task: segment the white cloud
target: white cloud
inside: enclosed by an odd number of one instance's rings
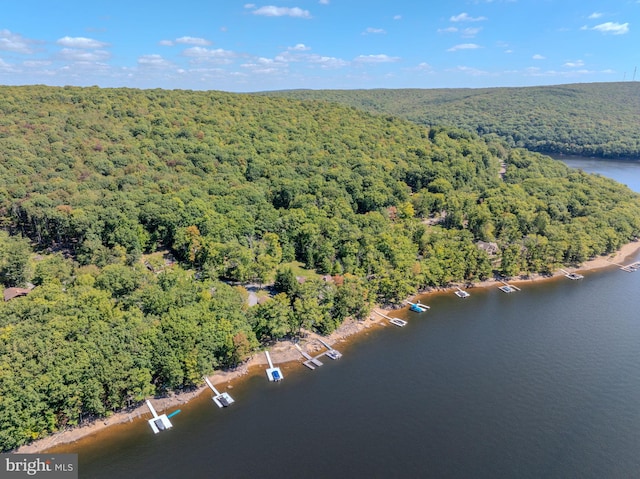
[[[429,73],[433,72],[434,70],[432,66],[425,62],[422,62],[412,69],[415,71]]]
[[[53,63],[52,62],[48,60],[32,60],[28,61],[23,61],[22,65],[29,68],[40,68],[44,67],[49,66]]]
[[[144,55],[139,57],[137,61],[139,66],[149,68],[165,69],[166,68],[172,67],[172,63],[165,59],[161,55],[155,54],[150,54],[148,55]]]
[[[0,71],[11,72],[15,71],[13,66],[2,59],[0,57]]]
[[[185,36],[172,40],[161,40],[158,45],[165,46],[173,46],[177,44],[181,44],[201,46],[208,46],[212,44],[212,42],[206,39],[196,37]]]
[[[319,0],[319,3],[323,5],[327,5],[331,2],[328,0]]]
[[[606,34],[610,34],[619,35],[628,33],[629,29],[629,23],[622,24],[613,22],[606,22],[592,27],[592,31],[593,30],[599,31]]]
[[[461,32],[463,37],[469,38],[473,37],[479,33],[482,29],[482,28],[477,27],[479,28],[466,28]]]
[[[383,29],[369,27],[363,32],[362,33],[363,35],[372,34],[386,34],[386,31]]]
[[[452,52],[454,52],[460,50],[469,50],[482,48],[478,45],[473,43],[464,43],[466,44],[462,44],[456,45],[448,49],[447,51]]]
[[[402,19],[402,15],[398,14],[393,16],[393,20],[400,20]]]
[[[564,63],[565,68],[566,67],[573,68],[578,68],[584,66],[584,61],[580,60],[575,60],[577,61],[569,61]]]
[[[460,66],[456,67],[455,71],[461,72],[472,76],[485,76],[490,74],[489,72],[471,67],[463,66]]]
[[[532,57],[532,59],[537,60],[544,60],[547,58],[540,54],[534,54]]]
[[[252,73],[257,74],[265,75],[282,73],[287,72],[288,64],[279,60],[261,57],[250,63],[245,63],[239,66],[245,69],[251,70]]]
[[[30,54],[35,52],[33,50],[30,45],[36,42],[26,39],[20,35],[5,29],[1,29],[0,32],[0,50],[9,51],[24,54]]]
[[[77,62],[95,62],[104,61],[110,58],[110,53],[106,51],[102,50],[87,51],[87,50],[68,48],[64,48],[59,52],[58,56],[62,59],[66,61]]]
[[[447,27],[449,28],[439,29],[436,31],[439,33],[454,33],[458,32],[458,28],[454,27]]]
[[[392,57],[385,54],[378,54],[374,55],[360,55],[354,59],[354,62],[359,63],[370,63],[368,64],[377,63],[390,63],[399,61],[401,59],[398,57]]]
[[[84,37],[72,37],[66,36],[59,39],[55,42],[62,46],[72,48],[90,49],[103,48],[109,44],[93,39]]]
[[[266,6],[257,9],[252,12],[253,14],[257,15],[273,17],[287,16],[299,18],[311,18],[310,12],[297,7],[290,8],[286,7]],[[252,7],[245,7],[248,8],[254,8]]]
[[[181,44],[185,44],[203,46],[207,46],[212,44],[212,42],[208,40],[201,38],[186,36],[182,36],[184,37],[176,38],[175,43]]]
[[[603,16],[603,14],[599,12],[595,12],[588,16],[589,19],[595,19],[599,18]]]
[[[310,55],[308,58],[308,63],[313,66],[317,66],[323,69],[334,69],[341,68],[347,66],[349,62],[338,58],[325,56],[315,55]]]
[[[537,77],[548,77],[571,78],[582,77],[586,75],[590,75],[611,74],[616,72],[609,69],[599,71],[582,69],[578,70],[565,70],[561,71],[555,70],[543,70],[539,68],[531,67],[522,71],[522,74],[526,76]],[[517,71],[513,73],[518,73]]]
[[[282,63],[305,63],[307,66],[315,68],[316,67],[324,69],[335,69],[344,67],[349,65],[349,62],[338,58],[318,55],[318,54],[301,53],[305,50],[288,48],[288,51],[282,53],[276,56],[275,61]],[[306,50],[310,49],[305,47]]]
[[[455,22],[474,22],[487,20],[487,18],[482,16],[478,17],[472,17],[466,13],[464,12],[457,15],[450,17],[450,21]]]
[[[197,46],[195,47],[187,48],[182,53],[184,56],[192,58],[194,63],[209,62],[223,64],[230,64],[237,56],[236,52],[222,49],[209,49]]]
[[[307,51],[311,49],[311,48],[301,43],[299,43],[292,47],[288,47],[287,50],[292,51]]]

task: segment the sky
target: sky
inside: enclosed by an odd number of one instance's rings
[[[31,84],[207,90],[243,92],[289,89],[449,88],[470,87],[528,86],[585,82],[640,81],[640,7],[640,0],[268,0],[252,3],[233,0],[2,0],[0,15],[0,85]]]

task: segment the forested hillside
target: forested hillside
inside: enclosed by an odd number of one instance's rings
[[[192,386],[213,369],[235,365],[262,344],[307,330],[329,333],[347,317],[366,318],[373,303],[397,303],[422,288],[483,279],[497,273],[510,277],[521,272],[544,272],[617,249],[640,234],[640,200],[638,195],[608,179],[573,171],[550,159],[457,129],[429,128],[390,116],[375,115],[335,104],[213,92],[47,87],[0,87],[0,279],[5,287],[36,285],[28,295],[0,303],[0,450],[10,449],[51,432],[141,401],[148,394]],[[275,296],[249,308],[245,285],[274,283]],[[495,255],[478,246],[495,243]]]
[[[439,125],[459,127],[482,135],[496,134],[505,139],[509,145],[549,154],[568,154],[612,158],[640,158],[640,82],[618,82],[514,88],[450,89],[348,90],[301,90],[265,92],[268,96],[281,96],[300,99],[317,99],[349,105],[376,113],[392,114],[423,125]]]

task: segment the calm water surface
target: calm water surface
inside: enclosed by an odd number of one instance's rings
[[[573,168],[581,169],[586,172],[599,174],[613,179],[621,183],[626,185],[631,189],[640,193],[640,159],[630,160],[607,160],[605,161],[592,158],[573,156],[561,156],[556,158]]]
[[[183,412],[172,419],[175,428],[154,436],[146,423],[135,423],[108,431],[91,440],[68,446],[66,451],[80,453],[80,476],[84,478],[383,478],[631,478],[640,476],[640,359],[640,272],[629,274],[615,268],[587,274],[582,282],[563,279],[523,286],[522,291],[508,295],[494,289],[472,291],[472,297],[462,300],[450,293],[428,297],[431,310],[423,314],[405,313],[409,323],[404,329],[388,326],[341,348],[345,357],[311,372],[298,363],[284,369],[286,379],[278,384],[269,383],[261,373],[232,389],[236,403],[223,411],[214,406],[208,395],[181,408]],[[640,166],[631,172],[640,183]]]

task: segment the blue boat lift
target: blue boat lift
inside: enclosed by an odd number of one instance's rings
[[[268,351],[264,351],[269,365],[269,368],[265,370],[269,381],[276,382],[281,381],[284,377],[279,367],[274,367]]]
[[[410,310],[414,312],[421,313],[426,312],[430,307],[419,302],[417,303],[413,303],[409,301],[406,302],[410,305]]]

